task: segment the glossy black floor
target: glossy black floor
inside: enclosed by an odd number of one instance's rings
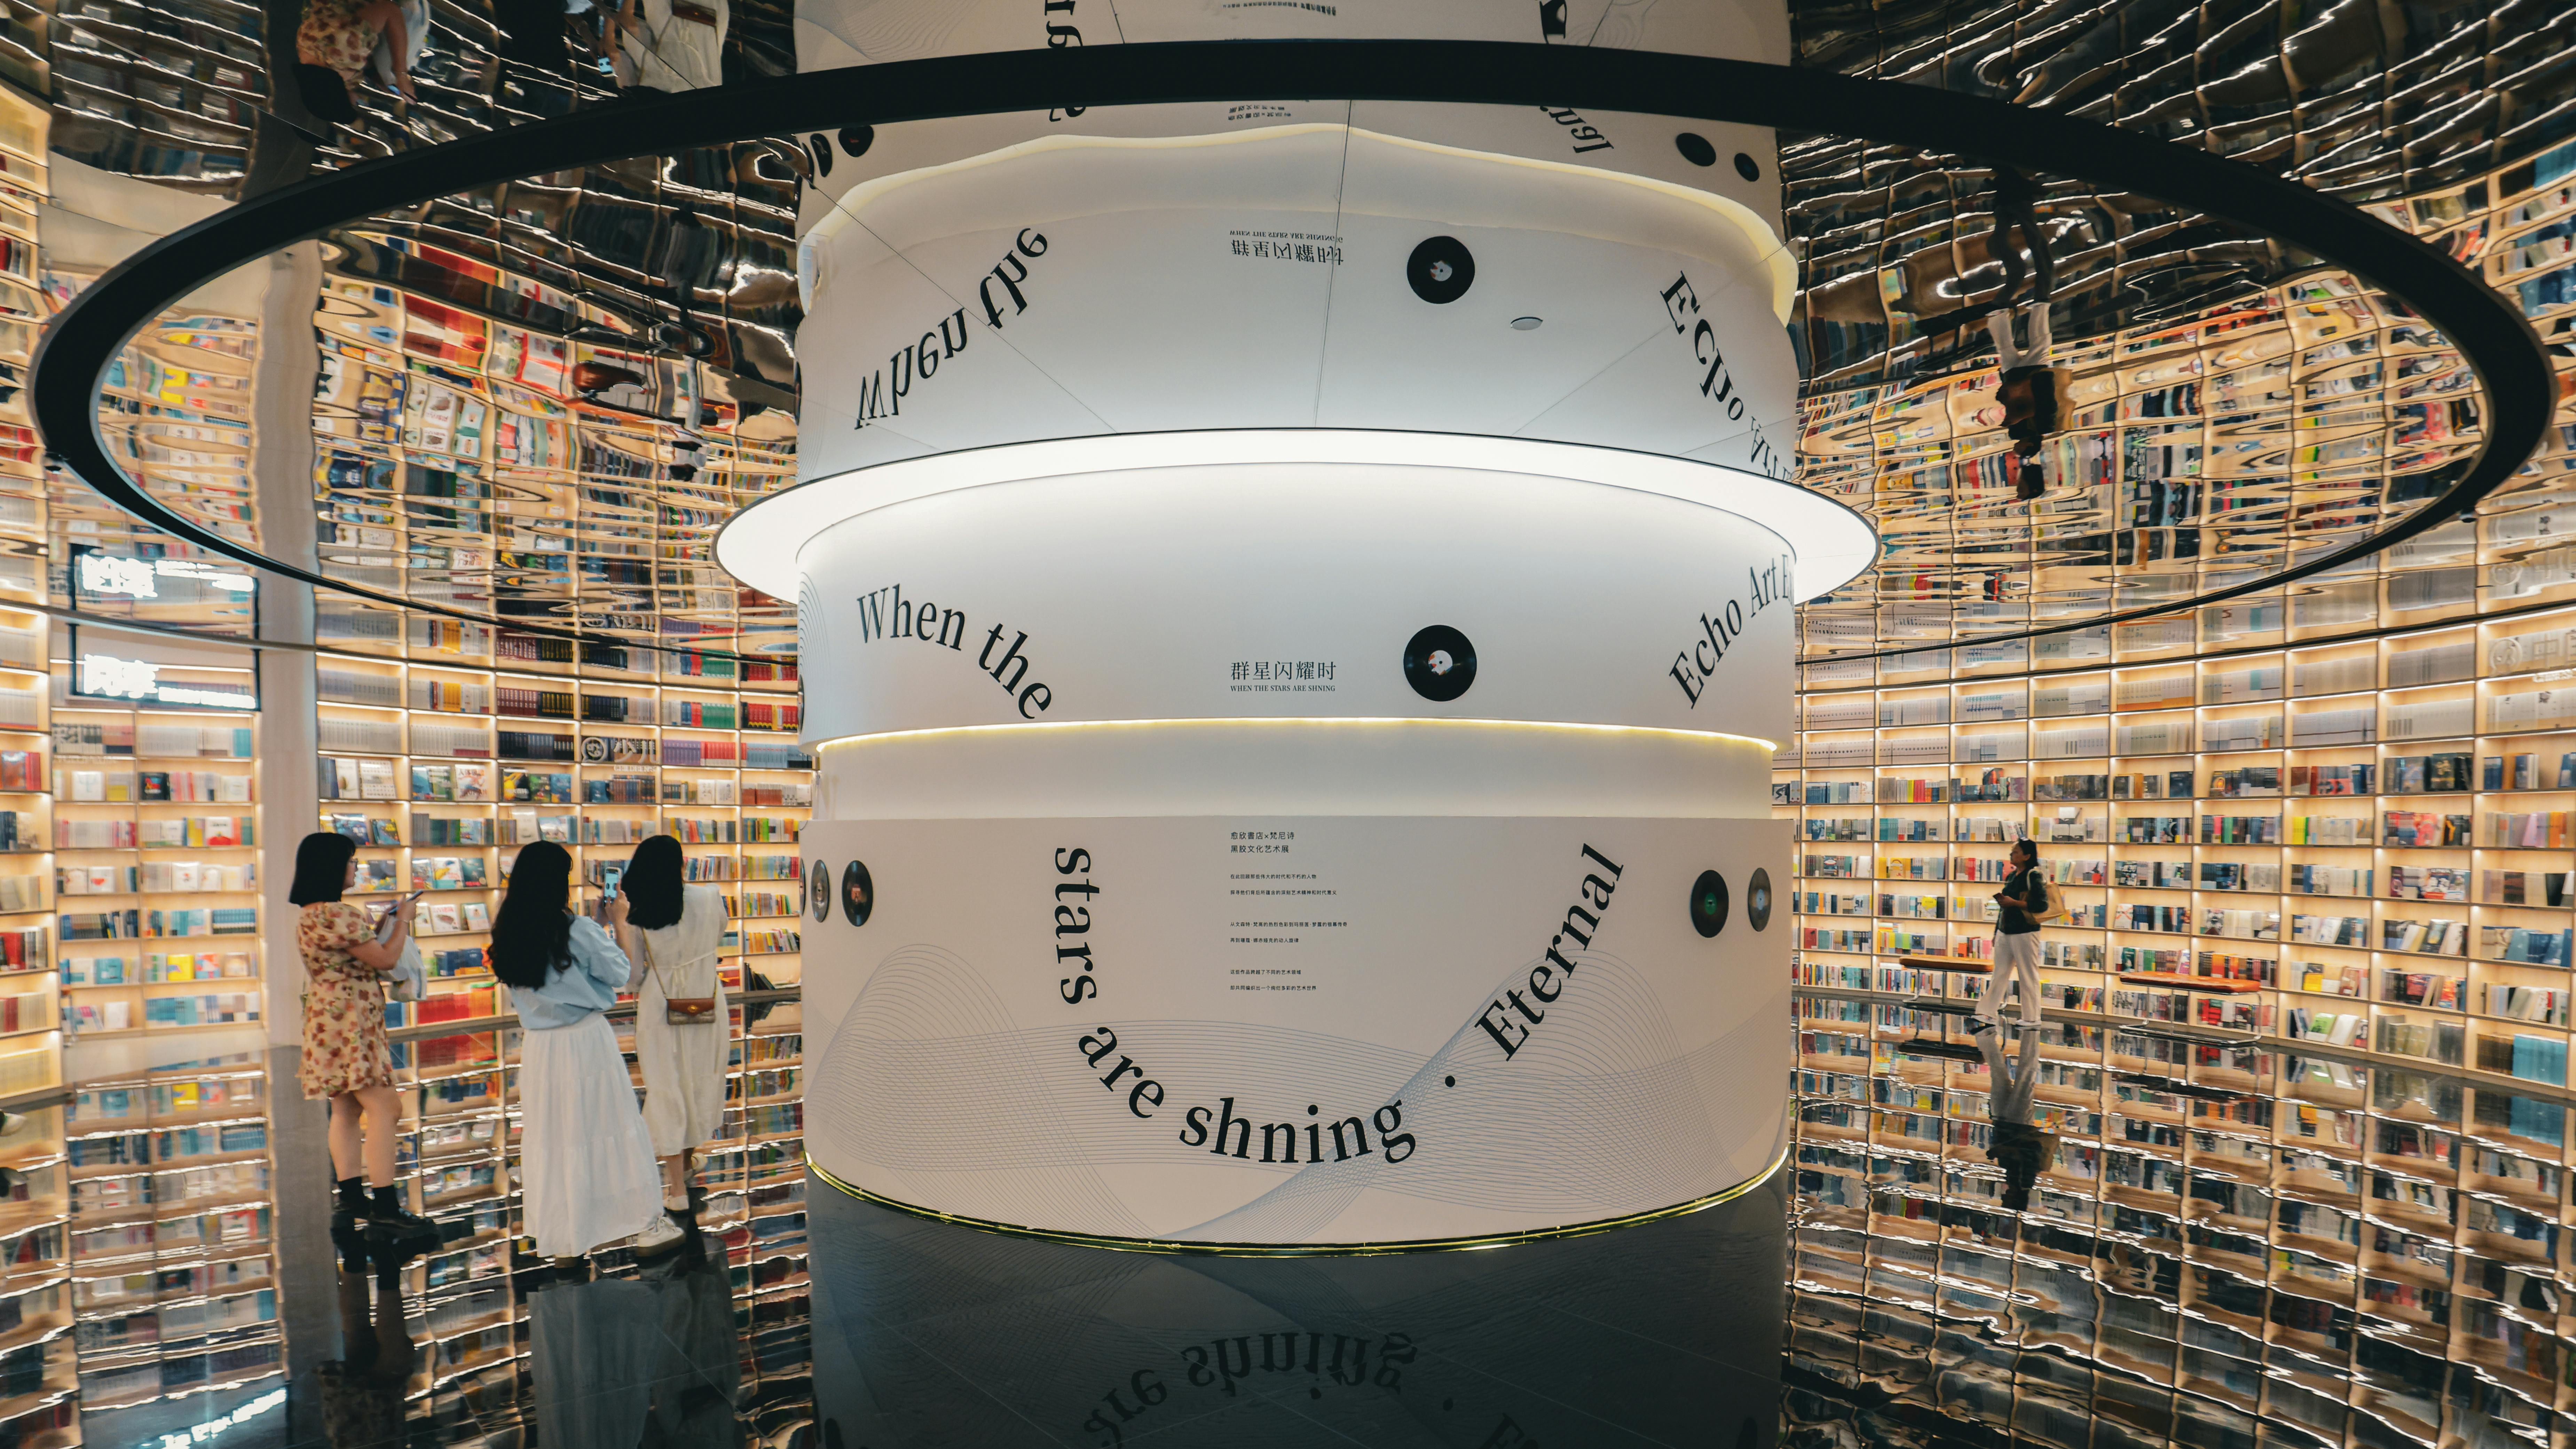
[[[763,1322],[742,1242],[706,1236],[656,1263],[615,1262],[585,1282],[522,1272],[504,1356],[460,1351],[402,1285],[344,1269],[337,1278],[338,1355],[295,1379],[280,1412],[257,1410],[195,1442],[370,1449],[474,1443],[570,1449],[766,1444],[784,1449],[1044,1449],[1048,1446],[1455,1446],[1459,1449],[1568,1449],[1572,1446],[1771,1446],[1780,1434],[1787,1173],[1742,1199],[1703,1212],[1595,1236],[1488,1250],[1362,1258],[1241,1259],[1113,1252],[1008,1237],[922,1220],[809,1183],[810,1313],[803,1322]],[[160,1449],[168,1442],[139,1422],[112,1432],[113,1449]]]
[[[129,1411],[84,1418],[85,1443],[110,1449],[431,1448],[438,1446],[737,1449],[1043,1449],[1047,1446],[1415,1446],[1469,1449],[2061,1446],[2074,1449],[2566,1444],[2566,1416],[2505,1398],[2468,1364],[2411,1410],[2393,1392],[2442,1360],[2406,1367],[2388,1346],[2359,1354],[2357,1409],[2293,1421],[2254,1391],[2319,1378],[2316,1354],[2272,1355],[2276,1377],[2241,1382],[2218,1370],[2223,1297],[2169,1325],[2183,1357],[2160,1359],[2143,1312],[2165,1294],[2142,1243],[1959,1206],[1922,1220],[1941,1232],[1861,1240],[1786,1171],[1743,1198],[1702,1212],[1594,1236],[1479,1251],[1386,1256],[1249,1259],[1111,1252],[985,1233],[879,1208],[809,1180],[801,1210],[735,1222],[651,1263],[614,1253],[576,1278],[535,1263],[423,1285],[437,1258],[339,1270],[310,1340],[331,1346],[280,1391],[275,1377],[165,1401],[179,1419]]]

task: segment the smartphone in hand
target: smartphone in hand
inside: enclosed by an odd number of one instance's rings
[[[389,939],[397,922],[408,920],[412,909],[428,891],[424,889],[414,891],[385,906],[377,924],[377,939],[381,941]]]

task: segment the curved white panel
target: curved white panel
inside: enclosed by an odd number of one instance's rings
[[[1739,515],[1648,493],[1549,478],[1436,468],[1262,465],[1215,469],[1172,468],[998,484],[916,499],[833,524],[801,549],[799,597],[807,740],[988,723],[1294,717],[1491,719],[1643,726],[1778,741],[1787,737],[1793,564],[1785,544]],[[1405,664],[1425,630],[1454,630],[1455,672],[1428,679]]]
[[[1556,1228],[1656,1211],[1741,1186],[1772,1167],[1782,1146],[1790,1059],[1787,906],[1753,928],[1752,872],[1785,864],[1786,826],[1770,821],[1232,815],[1221,817],[820,822],[809,827],[804,850],[831,883],[804,938],[809,1029],[808,1150],[819,1167],[868,1192],[961,1217],[1058,1232],[1202,1243],[1358,1245],[1457,1239]],[[1707,870],[1728,881],[1728,919],[1714,936],[1694,928],[1693,903]],[[867,881],[863,921],[838,905],[855,862]]]
[[[1519,158],[1337,125],[1295,124],[1183,137],[1048,136],[866,182],[815,218],[799,254],[809,316],[800,330],[803,476],[968,447],[1095,434],[1218,428],[1400,428],[1559,440],[1694,457],[1786,479],[1795,431],[1795,364],[1783,324],[1795,267],[1752,209],[1703,190],[1550,159]]]

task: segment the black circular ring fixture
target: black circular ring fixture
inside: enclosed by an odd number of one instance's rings
[[[1721,872],[1712,869],[1701,872],[1692,885],[1688,905],[1690,921],[1697,934],[1704,938],[1714,938],[1724,929],[1729,915],[1730,897],[1726,882]]]
[[[1415,294],[1424,301],[1435,305],[1453,302],[1464,295],[1473,284],[1475,273],[1474,259],[1467,248],[1455,238],[1443,235],[1425,239],[1415,247],[1408,258],[1405,271],[1408,283]]]
[[[1681,132],[1675,138],[1677,149],[1683,158],[1695,166],[1704,167],[1713,166],[1717,159],[1717,152],[1713,144],[1704,137],[1694,132]]]
[[[839,145],[844,152],[853,157],[863,156],[870,148],[875,138],[874,126],[861,125],[842,129],[838,137]]]
[[[392,154],[262,194],[143,247],[78,295],[43,334],[30,371],[28,401],[53,461],[135,516],[208,551],[343,594],[447,617],[579,640],[584,631],[497,617],[358,585],[270,556],[175,512],[118,469],[99,429],[99,380],[128,340],[184,295],[236,268],[355,218],[612,158],[917,120],[1048,109],[1286,98],[1589,108],[1849,136],[2091,181],[2239,223],[2388,291],[2463,353],[2488,398],[2480,451],[2446,488],[2392,525],[2279,570],[2195,595],[1981,638],[2001,643],[2188,611],[2304,579],[2393,546],[2461,515],[2514,475],[2544,436],[2556,402],[2556,374],[2527,318],[2447,253],[2310,187],[2196,147],[1981,96],[1769,64],[1618,49],[1472,41],[1317,40],[1147,43],[957,56],[840,68],[705,89],[583,111]]]
[[[1734,168],[1743,179],[1749,182],[1758,182],[1761,178],[1760,166],[1749,153],[1737,152],[1733,159]]]
[[[1410,686],[1422,697],[1437,702],[1452,702],[1467,692],[1476,678],[1477,660],[1472,642],[1460,631],[1448,625],[1430,625],[1415,633],[1404,648],[1401,667]]]
[[[1758,868],[1753,871],[1748,884],[1747,897],[1747,919],[1752,928],[1758,932],[1766,928],[1772,913],[1773,903],[1772,883],[1766,869]]]

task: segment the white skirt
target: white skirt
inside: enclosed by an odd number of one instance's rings
[[[542,1256],[574,1256],[640,1231],[664,1212],[659,1168],[614,1032],[604,1016],[594,1013],[572,1027],[524,1031],[517,1090],[522,1110],[522,1180],[525,1228]]]

